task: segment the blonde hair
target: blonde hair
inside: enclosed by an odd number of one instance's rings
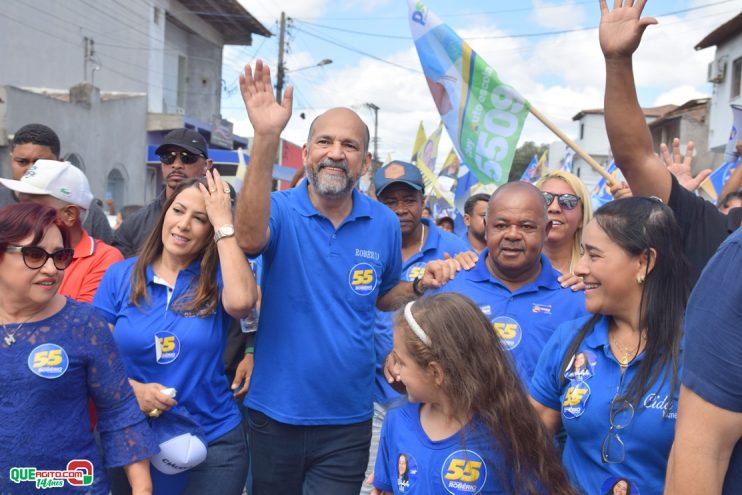
[[[561,180],[567,184],[580,199],[582,207],[582,220],[575,233],[572,244],[572,251],[569,271],[571,274],[581,255],[581,238],[583,230],[592,218],[592,208],[591,197],[584,183],[575,175],[565,171],[559,170],[546,172],[535,184],[541,190],[545,182],[551,179]]]

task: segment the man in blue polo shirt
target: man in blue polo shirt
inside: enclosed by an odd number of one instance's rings
[[[544,199],[540,191],[532,185],[524,182],[513,182],[500,187],[492,196],[489,202],[485,226],[487,247],[480,255],[476,265],[470,271],[462,271],[440,291],[457,292],[472,298],[491,321],[505,348],[511,351],[518,371],[525,384],[529,383],[542,349],[550,336],[561,323],[587,314],[584,302],[584,293],[562,288],[558,281],[560,275],[542,253],[543,244],[550,226]]]
[[[277,104],[271,92],[270,75],[261,60],[256,62],[254,78],[249,65],[240,77],[240,86],[254,133],[252,155],[243,190],[237,204],[236,234],[241,247],[251,255],[262,254],[263,263],[261,311],[255,345],[254,368],[246,401],[252,466],[254,495],[317,493],[358,495],[367,464],[371,432],[372,402],[375,360],[373,329],[375,309],[391,310],[414,297],[413,291],[439,285],[435,269],[427,268],[423,279],[417,278],[415,283],[400,283],[402,265],[400,223],[392,211],[358,192],[354,187],[370,165],[368,129],[355,112],[346,108],[333,108],[313,120],[302,153],[307,180],[296,188],[271,194],[272,166],[282,131],[290,118],[293,90],[288,87],[282,104]]]
[[[418,168],[410,163],[398,161],[393,161],[378,170],[374,176],[374,184],[378,200],[395,213],[399,221],[402,238],[401,250],[403,263],[401,281],[412,282],[424,273],[426,265],[430,261],[443,259],[447,255],[453,256],[470,248],[460,237],[437,228],[431,219],[422,217],[424,205],[424,184],[422,176]],[[367,475],[373,470],[381,427],[387,407],[396,400],[404,397],[392,389],[383,375],[383,366],[385,358],[392,350],[393,322],[393,313],[377,310],[374,326],[374,338],[376,354],[376,375],[374,397],[373,435]],[[370,493],[372,485],[364,485],[362,493]]]

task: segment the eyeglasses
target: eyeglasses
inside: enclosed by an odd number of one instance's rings
[[[557,198],[558,204],[563,208],[567,210],[571,210],[576,207],[580,199],[578,196],[571,194],[556,194],[542,191],[543,196],[545,200],[547,206],[550,206],[555,198]]]
[[[182,163],[186,165],[191,165],[197,162],[203,155],[194,154],[184,151],[171,151],[169,152],[164,152],[159,155],[161,162],[166,165],[172,165],[179,156]]]
[[[601,449],[602,462],[607,464],[612,463],[623,463],[626,451],[625,446],[619,435],[619,431],[625,429],[632,422],[634,415],[634,407],[630,402],[624,399],[618,400],[621,386],[623,379],[622,374],[616,394],[611,402],[609,415],[610,427],[607,435],[603,441]]]
[[[38,269],[45,265],[48,259],[51,258],[55,267],[59,270],[65,270],[73,261],[74,250],[70,248],[65,248],[49,253],[42,248],[37,246],[9,246],[2,249],[3,251],[11,253],[21,253],[23,257],[24,263],[29,269]]]

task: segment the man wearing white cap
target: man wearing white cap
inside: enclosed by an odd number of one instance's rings
[[[35,162],[19,180],[0,179],[0,183],[17,193],[21,201],[31,201],[53,207],[57,210],[58,217],[70,230],[71,244],[74,249],[74,260],[66,270],[59,292],[78,301],[91,302],[103,275],[110,265],[124,259],[120,251],[98,239],[91,238],[82,226],[93,199],[88,180],[82,171],[70,163],[42,159]]]

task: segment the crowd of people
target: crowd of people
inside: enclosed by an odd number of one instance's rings
[[[439,494],[643,494],[738,493],[742,491],[741,310],[742,210],[738,205],[742,166],[732,176],[718,208],[691,192],[701,180],[690,172],[690,156],[680,157],[678,141],[658,157],[636,96],[631,59],[652,19],[640,17],[644,2],[616,2],[612,10],[601,0],[600,44],[606,61],[605,121],[611,148],[627,183],[614,186],[615,199],[593,212],[587,189],[579,178],[563,170],[546,173],[535,185],[517,181],[469,198],[464,207],[465,237],[455,235],[426,211],[424,179],[416,165],[401,161],[388,162],[372,175],[375,197],[362,194],[356,186],[371,164],[368,126],[349,108],[331,108],[312,121],[303,150],[304,172],[287,191],[271,192],[273,160],[292,112],[293,88],[277,103],[268,68],[260,60],[240,74],[240,87],[254,134],[250,165],[238,195],[213,168],[205,138],[191,129],[175,129],[157,147],[165,188],[151,203],[124,216],[112,232],[83,172],[60,159],[60,139],[46,126],[32,123],[14,134],[11,151],[12,179],[0,179],[0,412],[5,421],[0,429],[0,493],[31,493],[41,488],[64,487],[59,493],[118,494]]]

